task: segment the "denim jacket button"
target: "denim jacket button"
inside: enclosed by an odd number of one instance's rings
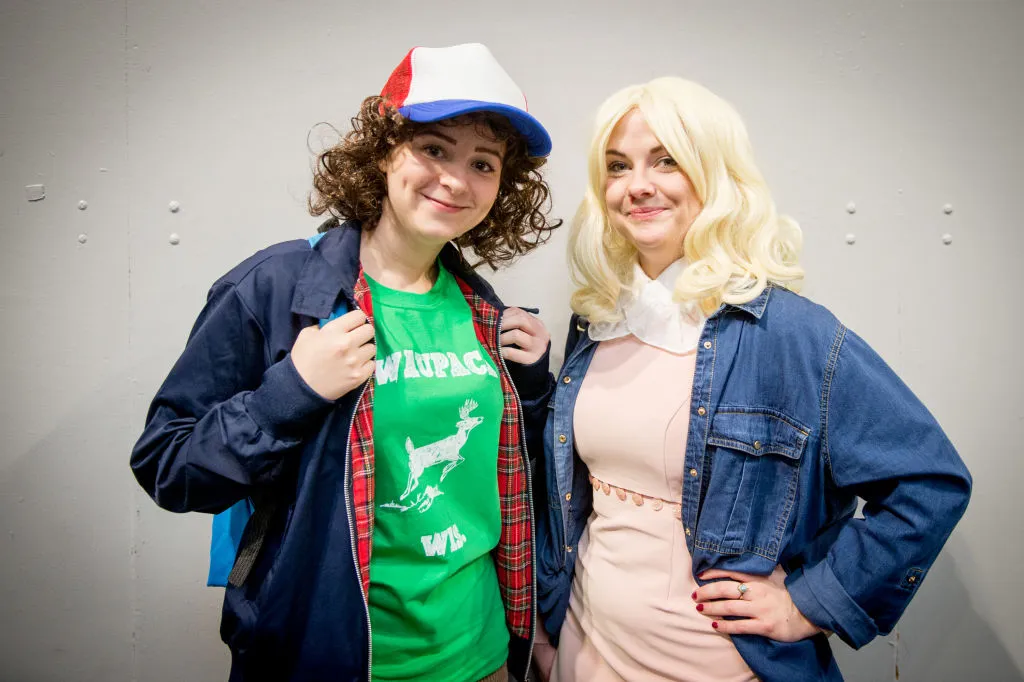
[[[692,467],[689,471],[690,476],[692,477],[696,477],[698,474],[697,470],[693,468]]]
[[[705,341],[703,345],[703,346],[705,349],[709,349],[712,347],[712,343],[709,341]]]
[[[756,450],[760,450],[761,448],[761,442],[757,440],[755,440],[753,444],[754,449]]]
[[[567,437],[563,434],[562,434],[558,436],[558,441],[563,444],[567,442]]]
[[[684,530],[686,536],[690,536],[691,535],[691,531],[689,527],[686,527]]]
[[[563,382],[564,384],[568,384],[571,383],[572,380],[570,376],[564,376],[563,378]]]
[[[571,501],[572,495],[572,493],[570,492],[565,494],[565,500],[567,501]]]
[[[706,414],[706,409],[702,406],[700,407],[699,407],[697,411],[698,415],[703,416]]]

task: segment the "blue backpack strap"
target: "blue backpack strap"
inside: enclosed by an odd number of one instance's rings
[[[259,499],[258,505],[251,499],[241,500],[228,509],[213,517],[210,552],[210,562],[207,585],[216,587],[241,586],[249,574],[263,544],[268,525],[277,506],[272,499]],[[330,317],[320,320],[320,326],[348,312],[347,302],[342,296]],[[320,233],[308,239],[311,248],[315,247],[325,233]]]
[[[245,528],[253,511],[252,501],[244,498],[228,509],[213,516],[210,552],[210,561],[207,585],[214,587],[226,587]]]

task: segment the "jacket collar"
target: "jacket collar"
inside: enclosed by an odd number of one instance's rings
[[[292,301],[291,313],[320,319],[329,318],[336,306],[339,296],[344,295],[348,301],[353,301],[353,290],[361,272],[360,257],[361,227],[358,221],[350,220],[340,224],[335,217],[321,224],[317,231],[324,236],[314,244],[299,276]],[[447,269],[465,282],[485,301],[500,309],[505,308],[491,286],[470,268],[458,248],[449,242],[441,249],[440,260]]]
[[[737,304],[725,303],[710,317],[721,315],[724,311],[731,310],[742,311],[760,320],[763,315],[767,305],[771,291],[775,285],[769,283],[760,294],[749,302]]]

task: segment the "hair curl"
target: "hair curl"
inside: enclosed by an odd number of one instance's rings
[[[462,252],[469,248],[478,258],[473,267],[485,262],[493,269],[531,251],[549,238],[552,231],[562,224],[561,220],[549,221],[546,214],[550,206],[550,189],[539,170],[546,162],[545,158],[528,156],[526,139],[501,115],[489,112],[476,112],[434,123],[418,123],[407,119],[378,95],[364,99],[357,115],[351,119],[352,130],[338,143],[319,153],[313,173],[313,189],[309,197],[309,211],[316,216],[328,213],[340,219],[357,219],[365,230],[373,230],[380,220],[387,191],[386,174],[380,169],[393,150],[429,126],[474,125],[481,134],[496,142],[504,142],[506,148],[502,165],[498,194],[490,211],[481,223],[454,241]]]

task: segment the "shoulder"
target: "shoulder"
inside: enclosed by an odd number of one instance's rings
[[[271,245],[253,254],[236,265],[214,283],[213,288],[228,287],[239,287],[255,279],[278,279],[297,278],[311,250],[310,242],[306,239],[295,239]]]
[[[207,300],[208,306],[222,303],[241,308],[262,327],[283,317],[289,317],[296,288],[308,258],[312,251],[308,239],[297,239],[271,245],[244,259],[215,281],[209,289]]]
[[[760,322],[773,327],[774,331],[785,334],[813,335],[834,333],[843,325],[836,316],[824,306],[787,289],[771,285],[767,303]]]

